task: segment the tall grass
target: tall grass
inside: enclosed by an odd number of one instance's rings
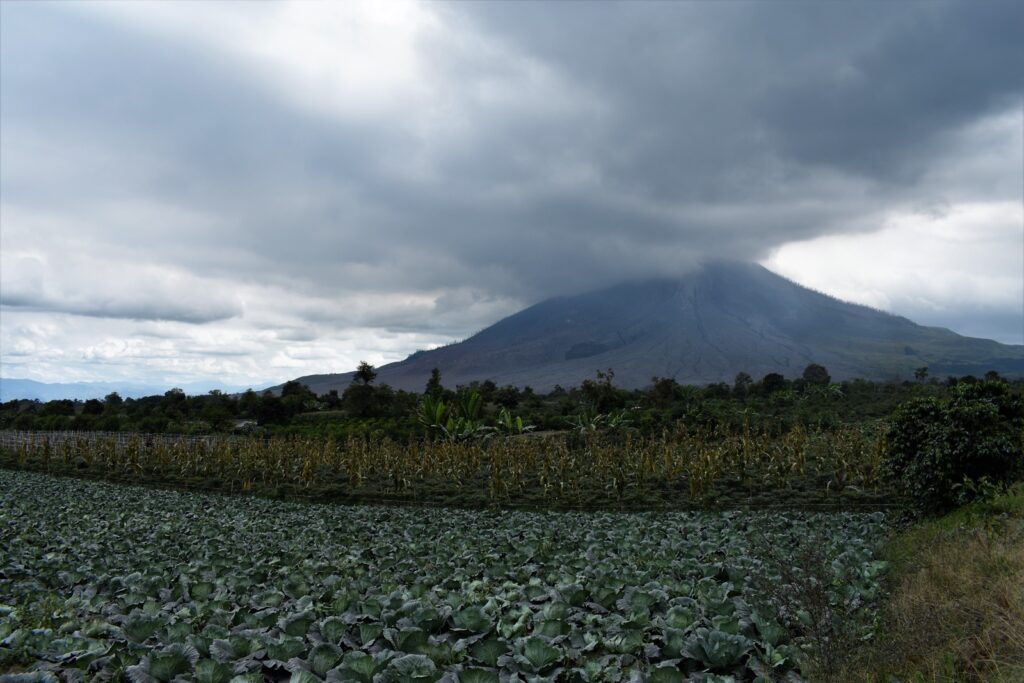
[[[245,492],[353,499],[461,503],[472,505],[553,505],[567,507],[615,506],[646,507],[741,504],[755,499],[762,501],[789,489],[814,498],[869,495],[878,503],[885,492],[881,466],[885,442],[877,430],[853,427],[832,431],[806,431],[800,428],[776,437],[753,435],[749,432],[665,433],[656,438],[635,438],[628,433],[613,438],[601,434],[509,437],[478,441],[413,441],[408,443],[351,438],[344,441],[310,438],[157,438],[138,435],[66,435],[43,433],[0,434],[0,464],[19,468]]]
[[[972,504],[940,519],[925,522],[891,539],[881,554],[892,563],[890,597],[882,617],[882,630],[871,644],[851,655],[843,665],[843,675],[833,679],[849,683],[902,681],[910,683],[940,682],[953,683],[1018,683],[1024,680],[1024,487],[1020,486],[1015,491],[991,501]]]

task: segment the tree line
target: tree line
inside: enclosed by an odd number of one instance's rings
[[[738,373],[731,384],[723,382],[699,386],[681,384],[671,378],[654,377],[644,390],[628,390],[615,386],[613,369],[602,370],[576,387],[557,387],[543,394],[529,387],[501,386],[489,380],[451,389],[444,387],[440,371],[435,368],[421,392],[411,392],[376,383],[376,368],[364,362],[359,366],[349,386],[339,393],[336,389],[319,395],[300,382],[290,381],[277,392],[211,393],[191,396],[176,388],[162,394],[134,399],[112,393],[102,399],[37,401],[15,400],[0,404],[0,429],[130,431],[157,433],[223,433],[304,434],[343,437],[354,435],[408,439],[430,433],[424,426],[424,411],[463,406],[475,403],[474,423],[496,427],[516,421],[537,430],[582,429],[596,425],[627,425],[638,432],[653,433],[682,422],[698,427],[750,428],[761,431],[784,431],[798,424],[827,428],[886,417],[899,405],[912,398],[946,396],[957,384],[1002,380],[994,371],[984,377],[928,377],[927,368],[919,368],[914,382],[879,382],[859,379],[833,383],[826,367],[811,363],[797,379],[772,372],[756,380],[747,372]],[[1014,393],[1024,392],[1024,381],[1008,383]]]

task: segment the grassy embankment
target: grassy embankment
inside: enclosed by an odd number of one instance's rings
[[[846,682],[888,683],[894,679],[906,683],[938,681],[953,683],[1019,683],[1024,680],[1024,484],[991,501],[974,503],[936,519],[924,521],[895,536],[882,549],[882,558],[892,563],[889,578],[890,598],[881,617],[881,630],[868,646],[856,650],[835,680]]]

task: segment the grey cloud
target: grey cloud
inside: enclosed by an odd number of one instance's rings
[[[275,332],[275,337],[281,341],[300,342],[309,342],[318,339],[320,335],[314,328],[284,328],[280,329]]]
[[[11,308],[39,312],[66,313],[89,317],[124,319],[143,321],[173,321],[200,324],[226,320],[241,314],[241,308],[236,304],[219,301],[179,302],[163,299],[146,302],[92,300],[88,301],[71,301],[65,298],[50,298],[46,296],[36,296],[26,293],[14,293],[0,297],[0,305]]]
[[[814,74],[810,79],[779,88],[766,103],[767,123],[785,152],[802,161],[832,165],[888,179],[901,176],[912,179],[926,170],[934,137],[971,121],[986,110],[1019,106],[1024,84],[1024,48],[1018,27],[1024,24],[1024,7],[1020,3],[982,2],[926,5],[904,15],[900,21],[849,57],[848,61],[833,73]]]
[[[1024,20],[1019,3],[886,3],[816,3],[468,3],[429,6],[444,30],[416,45],[429,92],[423,108],[384,109],[377,117],[351,118],[308,109],[268,84],[258,63],[248,63],[188,34],[165,35],[57,4],[4,3],[0,45],[0,131],[3,135],[0,199],[5,208],[4,248],[52,245],[51,277],[57,277],[67,250],[93,251],[110,263],[146,263],[186,271],[208,283],[202,292],[157,291],[134,297],[83,281],[79,298],[40,289],[13,290],[5,273],[4,306],[28,310],[66,311],[88,316],[212,323],[270,306],[278,340],[307,343],[334,329],[356,326],[463,336],[530,301],[629,278],[681,273],[703,257],[760,258],[783,243],[838,232],[870,231],[896,208],[976,197],[1019,199],[1019,185],[984,166],[999,140],[984,149],[962,142],[962,133],[997,111],[1020,106],[1024,46],[1015,30]],[[63,216],[15,245],[11,206],[24,216]],[[239,300],[236,290],[263,286],[275,301]],[[437,292],[435,304],[400,302],[402,292]],[[969,171],[935,174],[936,163],[953,155]]]
[[[84,167],[53,196],[35,197],[14,171],[4,175],[4,195],[14,202],[44,201],[89,211],[81,196],[145,195],[208,215],[209,225],[161,224],[159,215],[99,228],[125,252],[142,251],[207,274],[226,277],[304,279],[326,290],[475,286],[494,295],[535,297],[656,270],[669,273],[703,255],[755,258],[781,243],[841,230],[902,194],[880,183],[937,151],[933,137],[985,113],[1021,89],[1019,71],[1009,66],[1022,49],[1004,26],[1020,11],[999,3],[974,12],[954,4],[902,5],[886,11],[836,4],[736,7],[700,4],[530,6],[491,3],[445,7],[445,15],[467,21],[488,40],[539,63],[582,104],[566,112],[543,101],[520,101],[511,113],[481,104],[470,86],[485,79],[515,79],[516,72],[498,58],[478,64],[468,55],[434,44],[426,55],[456,112],[469,117],[468,145],[442,122],[435,146],[416,131],[408,111],[376,122],[328,120],[301,112],[201,50],[131,34],[92,18],[47,9],[11,11],[5,50],[31,53],[26,67],[5,69],[5,126],[41,125],[59,141],[97,132],[116,155],[148,150],[151,168],[122,168],[120,177],[89,178]],[[425,155],[428,172],[424,178],[404,176],[401,163]],[[819,184],[818,164],[834,166],[840,175],[830,188]],[[601,243],[628,242],[635,253],[615,254]],[[645,254],[672,255],[652,264]],[[957,49],[940,51],[944,40]]]
[[[753,164],[757,175],[772,170],[772,159],[827,165],[889,181],[934,151],[935,137],[996,108],[1017,106],[1024,87],[1024,48],[1016,28],[1024,22],[1024,8],[1017,2],[943,2],[887,4],[884,8],[872,3],[691,3],[659,4],[569,3],[553,9],[543,4],[479,3],[466,10],[499,39],[513,40],[532,53],[541,53],[611,100],[617,136],[599,138],[619,148],[605,157],[626,183],[632,177],[638,189],[676,196],[695,193],[732,202],[737,192],[773,191],[774,172],[765,186],[736,168]]]

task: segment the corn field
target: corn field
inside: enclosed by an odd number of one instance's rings
[[[368,502],[410,502],[476,506],[525,506],[567,508],[626,507],[632,509],[754,505],[758,506],[883,505],[893,502],[883,472],[885,445],[880,432],[859,426],[830,431],[807,431],[799,427],[779,437],[754,436],[748,433],[667,433],[655,438],[554,435],[499,438],[483,441],[414,441],[409,443],[353,438],[343,442],[316,438],[185,437],[118,433],[0,432],[0,466],[62,474],[241,493]]]

